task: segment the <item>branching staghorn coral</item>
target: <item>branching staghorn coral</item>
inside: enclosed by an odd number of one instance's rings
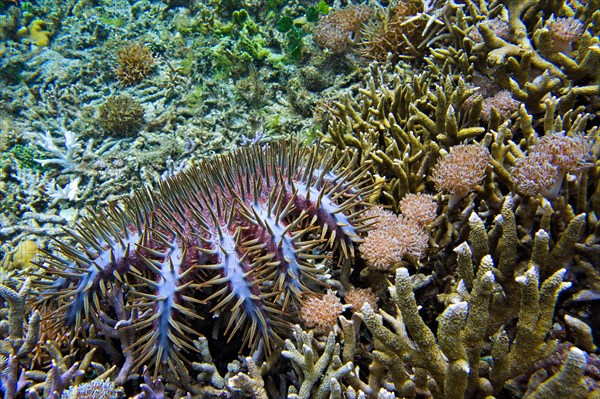
[[[583,99],[599,94],[598,87],[600,76],[597,72],[600,59],[600,41],[598,34],[597,22],[600,17],[597,1],[582,2],[577,0],[569,2],[504,0],[492,2],[478,2],[466,0],[463,7],[456,8],[454,13],[446,18],[447,30],[453,32],[451,43],[432,50],[434,58],[460,66],[465,74],[472,74],[472,64],[478,70],[487,75],[503,88],[511,91],[515,99],[525,103],[529,111],[535,113],[544,112],[544,100],[550,92],[563,94],[572,106],[576,98]]]
[[[451,289],[438,297],[445,309],[434,324],[426,308],[419,310],[416,300],[417,282],[401,264],[395,271],[395,288],[390,290],[392,303],[375,313],[369,306],[364,306],[360,314],[364,323],[375,337],[368,355],[369,379],[363,378],[365,363],[345,379],[354,391],[373,397],[391,380],[398,396],[413,397],[418,392],[444,398],[498,395],[507,390],[524,392],[523,382],[531,378],[530,384],[535,390],[534,376],[544,360],[554,355],[560,341],[553,332],[554,308],[559,294],[567,288],[578,290],[577,282],[570,282],[573,271],[578,271],[581,263],[575,255],[577,246],[591,226],[586,226],[585,214],[564,214],[565,219],[560,222],[551,204],[543,202],[539,205],[532,204],[525,198],[508,196],[504,198],[500,214],[490,220],[490,211],[479,213],[471,207],[467,223],[458,234],[468,240],[454,246],[455,260],[445,260],[451,274]],[[344,338],[343,359],[355,359],[361,349],[356,337],[360,324],[342,319]],[[572,387],[571,393],[584,392],[594,386],[581,377]],[[428,268],[444,251],[432,253],[422,260],[421,267]],[[581,349],[594,347],[589,339],[578,341]],[[541,220],[531,216],[531,212],[541,214]],[[578,327],[581,334],[585,336],[585,327]],[[534,205],[538,211],[527,210]]]
[[[558,396],[559,397],[568,397],[577,393],[577,388],[583,376],[584,371],[587,364],[587,358],[585,352],[573,346],[570,351],[569,356],[566,362],[559,372],[539,385],[535,390],[527,395],[527,399],[540,399]],[[581,394],[586,395],[585,390]]]
[[[252,359],[252,358],[246,356],[245,361],[249,373],[239,373],[228,379],[227,384],[228,388],[234,395],[239,394],[255,399],[268,399],[267,393],[264,387],[264,382],[259,369]]]
[[[60,399],[63,392],[69,385],[82,383],[82,377],[87,367],[92,367],[100,374],[99,381],[112,373],[114,369],[106,370],[102,366],[93,364],[94,350],[87,353],[81,362],[77,362],[69,366],[71,356],[62,356],[59,349],[49,341],[44,344],[40,342],[40,327],[41,315],[37,310],[31,313],[26,324],[25,319],[28,306],[27,302],[31,289],[30,280],[26,279],[18,291],[0,284],[0,294],[8,304],[8,320],[0,321],[0,333],[4,339],[0,343],[0,355],[3,365],[0,375],[0,380],[5,399],[14,399],[25,395],[29,399],[38,399],[41,392],[44,399]],[[39,347],[47,352],[52,360],[48,372],[35,370],[32,353]]]
[[[342,363],[340,357],[340,346],[336,342],[334,332],[329,332],[322,354],[317,358],[317,351],[313,343],[314,337],[312,332],[303,332],[297,324],[294,328],[295,345],[289,338],[285,342],[285,349],[282,353],[283,357],[290,359],[298,377],[300,386],[297,392],[293,389],[288,392],[288,398],[305,399],[314,398],[318,399],[333,398],[342,398],[338,381],[350,373],[352,369],[352,362]]]
[[[565,270],[557,272],[538,289],[535,269],[530,269],[525,277],[520,277],[523,296],[517,330],[516,346],[509,348],[506,334],[501,331],[492,349],[494,365],[483,378],[478,376],[479,365],[489,319],[489,303],[495,281],[492,262],[489,256],[483,259],[467,302],[460,302],[449,305],[440,317],[437,342],[434,334],[419,316],[409,276],[406,269],[397,269],[394,296],[397,305],[396,330],[384,326],[382,318],[366,304],[361,311],[363,320],[375,337],[385,348],[404,360],[405,365],[413,368],[426,369],[431,379],[426,384],[430,394],[450,398],[471,397],[475,392],[486,395],[499,391],[508,380],[522,374],[527,368],[554,348],[555,342],[545,342],[545,337],[551,325],[554,303],[559,292],[566,287],[561,281]],[[394,381],[400,387],[405,385],[407,381]],[[539,308],[538,312],[528,307]]]
[[[568,260],[578,246],[589,253],[594,241],[595,215],[598,211],[598,178],[599,174],[598,157],[600,144],[598,127],[589,122],[594,116],[584,112],[582,107],[570,111],[562,115],[557,112],[558,99],[551,98],[546,101],[547,108],[542,122],[537,130],[532,124],[533,118],[526,113],[523,106],[520,110],[520,136],[515,136],[507,126],[500,127],[497,132],[492,132],[491,161],[497,186],[505,186],[519,194],[520,205],[518,212],[522,217],[520,222],[525,230],[530,230],[536,219],[535,211],[541,204],[549,218],[552,212],[556,212],[556,216],[565,217],[564,223],[569,223],[575,214],[584,213],[578,228],[573,229],[572,238],[564,247],[570,247],[572,252],[555,261],[555,265]],[[590,244],[577,244],[583,237],[583,231],[575,232],[585,224],[583,219],[587,219],[589,224],[585,234],[590,234],[586,240]],[[545,148],[537,143],[552,143],[552,149],[539,154],[535,148]],[[560,156],[561,160],[554,160],[554,155]],[[566,160],[571,166],[562,166]],[[538,164],[530,161],[534,159],[538,159]]]
[[[327,134],[323,139],[324,143],[334,145],[341,149],[351,148],[358,153],[362,162],[372,162],[380,178],[384,181],[383,198],[392,204],[394,209],[398,210],[398,202],[405,194],[422,192],[426,189],[424,177],[428,170],[440,155],[440,150],[483,135],[485,129],[479,126],[479,115],[482,109],[482,102],[476,102],[469,111],[462,111],[464,102],[474,93],[461,78],[456,82],[449,78],[443,78],[437,83],[429,72],[410,77],[398,67],[392,70],[375,64],[371,67],[366,86],[356,97],[345,96],[335,106]]]
[[[26,301],[31,289],[30,280],[25,280],[18,291],[0,284],[0,294],[8,304],[8,320],[0,321],[0,328],[2,339],[0,343],[0,357],[2,369],[0,373],[0,380],[5,399],[15,399],[30,383],[26,377],[23,365],[30,362],[29,356],[38,343],[40,330],[40,313],[35,311],[31,314],[27,323],[27,331],[25,331],[25,319],[27,311]]]

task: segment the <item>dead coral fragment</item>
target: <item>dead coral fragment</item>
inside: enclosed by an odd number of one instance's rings
[[[95,380],[77,385],[63,392],[61,399],[117,399],[121,397],[122,393],[122,388],[116,388],[113,382],[109,380]]]
[[[326,334],[333,329],[337,322],[337,319],[343,311],[343,306],[340,300],[332,291],[328,291],[327,294],[321,297],[309,297],[303,304],[299,314],[300,319],[305,326],[309,328],[313,328],[317,334]]]
[[[372,9],[366,6],[352,6],[332,12],[320,20],[314,31],[314,40],[318,45],[329,49],[334,53],[339,54],[347,51],[350,44],[357,41],[363,24],[371,18],[373,14]]]
[[[127,86],[133,85],[138,83],[145,79],[151,72],[155,61],[154,57],[149,49],[140,43],[127,43],[117,51],[117,60],[119,65],[116,70],[116,74],[118,79],[122,85]]]
[[[490,155],[487,149],[479,145],[470,144],[468,145],[459,145],[451,148],[451,152],[437,163],[433,170],[431,177],[435,185],[436,190],[446,192],[452,194],[448,205],[451,207],[457,203],[463,198],[479,184],[483,181],[489,161]]]

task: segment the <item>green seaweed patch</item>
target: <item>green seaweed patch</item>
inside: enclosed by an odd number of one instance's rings
[[[281,115],[279,114],[275,114],[269,119],[265,122],[265,128],[271,131],[273,131],[278,133],[282,131],[282,126]]]
[[[190,36],[197,33],[202,34],[208,34],[209,30],[208,24],[200,18],[180,18],[175,20],[175,28],[181,35],[186,36]]]
[[[217,75],[222,76],[236,77],[246,74],[249,63],[257,65],[263,63],[273,64],[279,62],[278,57],[274,56],[268,46],[267,39],[268,33],[263,30],[260,25],[253,21],[251,17],[244,8],[233,13],[232,20],[229,24],[220,26],[218,32],[219,34],[224,35],[215,46],[210,48],[210,53],[212,56],[213,78]]]
[[[35,12],[34,5],[30,2],[24,1],[26,2],[21,2],[19,5],[20,8],[23,13],[27,13],[34,14]]]
[[[280,19],[276,25],[276,29],[280,32],[282,33],[286,33],[291,30],[294,25],[294,22],[292,18],[288,16],[285,16]]]
[[[317,8],[321,15],[326,15],[330,12],[328,4],[324,1],[322,0],[317,4]]]
[[[7,151],[10,157],[17,161],[20,166],[27,169],[43,172],[47,171],[48,169],[44,167],[38,162],[35,160],[40,160],[44,159],[43,154],[32,147],[28,145],[15,144],[11,149]]]
[[[102,24],[115,27],[123,27],[126,23],[125,19],[114,17],[103,16],[99,18],[99,20]]]
[[[205,96],[205,86],[202,84],[195,86],[193,90],[186,95],[185,101],[190,108],[195,109],[200,109],[203,105],[204,100]]]
[[[232,21],[234,24],[241,25],[249,19],[249,16],[247,10],[243,9],[236,11],[233,12],[232,17]]]
[[[316,123],[316,124],[302,132],[305,134],[305,140],[304,140],[307,144],[317,142],[319,139],[323,130],[323,125],[319,123]]]
[[[308,22],[317,22],[319,17],[319,10],[315,7],[311,7],[308,7],[306,11],[306,18]]]
[[[292,59],[297,59],[301,55],[302,47],[302,39],[305,34],[303,30],[299,28],[294,26],[288,33],[286,39],[286,50]]]
[[[307,34],[303,28],[303,22],[314,23],[318,21],[320,15],[325,15],[329,13],[329,7],[324,1],[320,1],[316,6],[309,6],[306,10],[304,19],[300,18],[296,20],[287,15],[281,17],[275,26],[276,30],[285,35],[285,41],[284,45],[289,61],[297,61],[300,57],[302,53],[302,40]]]
[[[265,3],[269,14],[276,13],[280,12],[285,2],[284,0],[267,0]]]
[[[184,76],[189,76],[193,73],[192,72],[196,65],[196,56],[195,52],[190,51],[186,55],[180,62],[180,65],[181,71]]]

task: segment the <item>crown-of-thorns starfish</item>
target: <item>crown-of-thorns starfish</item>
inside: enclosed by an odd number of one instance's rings
[[[327,257],[350,258],[354,256],[354,246],[370,223],[362,215],[367,205],[365,200],[377,188],[367,177],[368,165],[357,165],[357,160],[344,156],[336,162],[331,152],[324,152],[317,146],[306,148],[294,142],[281,142],[262,146],[254,145],[205,161],[161,183],[155,191],[145,190],[93,212],[69,232],[70,239],[58,241],[55,249],[39,265],[44,271],[37,279],[44,306],[54,306],[57,324],[80,327],[99,318],[102,312],[110,312],[102,298],[116,284],[124,293],[126,306],[134,316],[131,323],[121,328],[134,328],[141,336],[133,347],[137,365],[150,365],[157,369],[160,364],[168,364],[173,371],[176,362],[183,362],[183,352],[195,350],[190,341],[197,336],[198,326],[212,318],[224,325],[223,333],[229,339],[241,330],[243,347],[257,348],[260,341],[267,351],[288,334],[303,293],[323,291],[328,274],[315,261]]]

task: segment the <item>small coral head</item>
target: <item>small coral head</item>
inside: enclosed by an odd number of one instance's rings
[[[359,249],[361,256],[366,262],[369,268],[373,270],[386,271],[393,267],[398,265],[407,255],[417,259],[421,258],[424,254],[428,246],[429,237],[419,222],[403,215],[395,215],[390,211],[379,208],[373,208],[367,212],[367,216],[373,217],[374,226],[362,243],[360,244]]]
[[[350,6],[330,13],[320,20],[313,33],[314,40],[320,46],[330,49],[333,53],[340,54],[348,50],[350,45],[357,42],[363,24],[373,16],[373,10],[367,6]]]
[[[302,305],[299,314],[300,319],[305,326],[314,330],[317,334],[326,335],[336,326],[338,318],[343,311],[343,306],[339,298],[333,292],[328,290],[327,294],[319,296],[312,296],[307,298]]]
[[[317,146],[306,148],[294,142],[280,142],[263,146],[253,145],[204,162],[161,183],[156,190],[144,190],[98,210],[82,220],[40,265],[45,271],[38,284],[48,306],[58,301],[56,313],[62,323],[83,329],[116,312],[114,303],[122,302],[119,326],[138,334],[136,341],[129,349],[134,353],[136,366],[150,366],[158,373],[160,368],[181,369],[195,349],[191,341],[205,332],[219,332],[227,342],[236,341],[242,351],[246,348],[271,350],[287,336],[305,294],[317,294],[324,291],[328,274],[318,265],[319,259],[350,257],[369,225],[364,223],[366,200],[377,187],[368,180],[368,165],[356,166],[356,160],[345,157],[335,161],[332,152],[324,152]],[[118,298],[109,300],[107,292],[120,293]]]
[[[589,161],[591,145],[582,134],[568,136],[561,132],[550,132],[539,139],[537,143],[531,147],[529,153],[524,157],[515,160],[514,168],[511,172],[512,179],[516,190],[524,195],[533,196],[540,194],[549,199],[555,199],[559,194],[564,177],[567,173],[578,174],[591,165]]]
[[[155,63],[155,59],[152,53],[148,47],[140,43],[134,42],[128,42],[117,50],[116,56],[118,64],[116,68],[115,72],[120,83],[124,86],[130,86],[141,82],[151,73]]]
[[[558,52],[571,52],[573,49],[573,43],[583,35],[585,28],[585,24],[580,20],[574,17],[560,17],[555,19],[553,18],[546,22],[546,26],[554,43],[553,51]]]
[[[434,168],[431,175],[431,179],[434,183],[436,190],[448,193],[450,194],[449,206],[452,207],[462,199],[478,185],[481,184],[486,174],[486,170],[489,163],[490,157],[489,151],[484,147],[474,144],[469,144],[465,145],[458,145],[451,148],[449,154],[440,159]]]

